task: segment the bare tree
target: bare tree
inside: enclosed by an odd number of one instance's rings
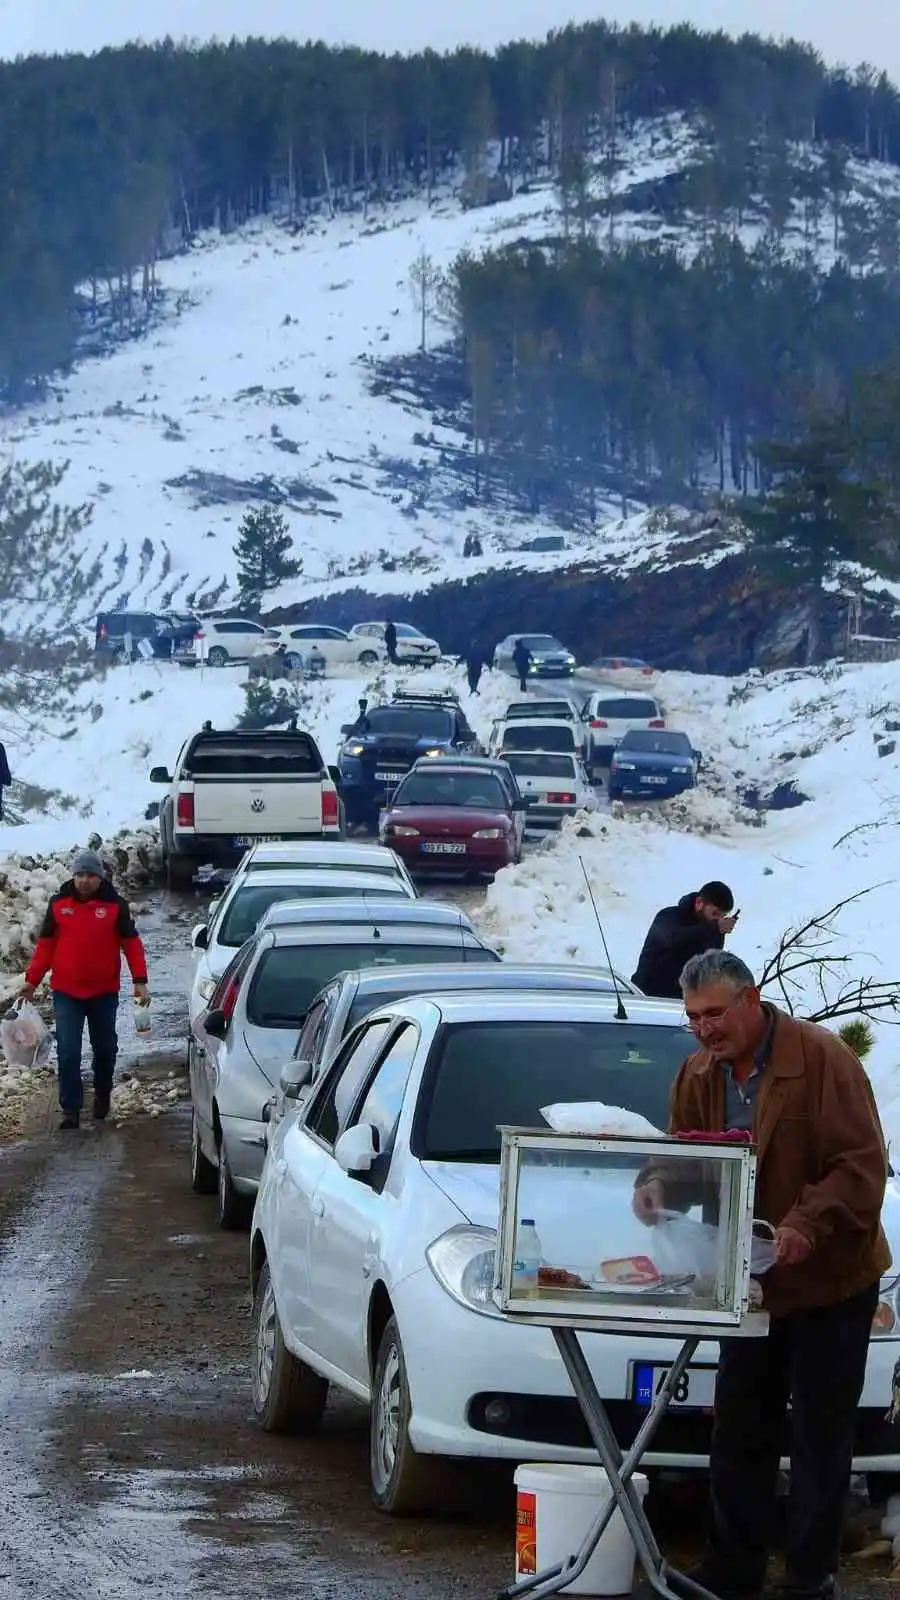
[[[846,897],[831,907],[782,933],[777,948],[764,967],[759,979],[759,989],[776,992],[783,1007],[792,1016],[800,1005],[805,1020],[822,1023],[853,1017],[890,1019],[892,1013],[900,1021],[900,979],[844,978],[844,972],[855,956],[836,948],[838,937],[837,921],[843,911],[885,885],[876,884]],[[812,1012],[803,1001],[811,987],[818,996],[820,1004]]]
[[[440,293],[443,281],[443,274],[423,245],[410,268],[409,281],[415,306],[420,316],[420,348],[423,354],[426,350],[428,321]]]

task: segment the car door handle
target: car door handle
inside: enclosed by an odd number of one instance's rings
[[[322,1219],[325,1214],[325,1205],[323,1200],[319,1197],[314,1197],[311,1202],[311,1211],[313,1218]]]

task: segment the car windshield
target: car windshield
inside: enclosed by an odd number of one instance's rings
[[[425,637],[420,630],[412,625],[404,623],[399,623],[394,625],[398,637],[408,637],[421,638]]]
[[[255,775],[265,780],[283,775],[307,775],[321,772],[321,760],[311,740],[304,734],[292,735],[231,738],[225,734],[202,739],[196,744],[189,758],[190,775],[194,777],[236,776]]]
[[[530,651],[547,652],[545,651],[565,652],[565,647],[556,639],[552,636],[544,635],[537,635],[529,636],[520,636],[526,648]]]
[[[649,730],[634,730],[624,736],[619,746],[619,751],[628,751],[636,753],[648,753],[687,757],[692,756],[692,747],[686,734],[679,732],[656,732]]]
[[[575,777],[574,757],[544,753],[532,754],[510,752],[506,758],[509,766],[517,777],[529,778],[548,777],[573,782]]]
[[[499,1126],[538,1128],[546,1125],[540,1107],[557,1102],[599,1102],[638,1113],[662,1130],[667,1126],[670,1087],[680,1066],[696,1046],[687,1028],[582,1021],[459,1023],[448,1028],[439,1039],[425,1078],[414,1130],[414,1154],[426,1159],[498,1161],[500,1149]]]
[[[278,1028],[299,1027],[310,1005],[320,990],[340,972],[375,967],[446,964],[447,960],[482,963],[495,962],[499,959],[492,951],[460,941],[451,948],[446,944],[392,944],[387,937],[351,945],[340,943],[275,947],[264,954],[254,975],[247,1000],[247,1020],[255,1026]]]
[[[508,810],[509,801],[498,778],[491,772],[478,771],[449,773],[438,770],[443,763],[437,762],[432,770],[414,772],[404,779],[393,799],[393,806],[469,807]]]
[[[561,726],[550,723],[538,725],[517,724],[513,723],[505,728],[503,735],[503,753],[519,750],[575,751],[575,739],[574,730],[568,726]]]
[[[610,720],[622,720],[647,721],[659,718],[659,710],[654,700],[635,698],[621,698],[619,699],[606,699],[595,702],[593,717]]]
[[[369,711],[365,719],[364,730],[367,734],[379,737],[398,735],[418,739],[430,739],[447,742],[452,738],[452,723],[450,714],[441,708],[388,706]]]
[[[334,885],[324,881],[321,885],[294,884],[262,885],[248,883],[237,890],[225,913],[221,927],[216,933],[216,943],[229,948],[237,948],[252,936],[260,920],[273,905],[283,901],[304,901],[331,898],[354,899],[366,893],[360,888]],[[373,887],[372,893],[380,892]]]

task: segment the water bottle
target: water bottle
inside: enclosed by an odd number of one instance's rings
[[[513,1270],[513,1293],[519,1297],[525,1296],[532,1297],[538,1295],[539,1283],[539,1270],[541,1262],[541,1246],[533,1218],[522,1218],[517,1231],[515,1260]]]
[[[149,1001],[136,1000],[134,1011],[134,1025],[136,1034],[146,1037],[151,1031],[151,1014]]]

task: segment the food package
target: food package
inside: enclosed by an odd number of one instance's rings
[[[555,1103],[541,1108],[541,1114],[553,1131],[563,1134],[585,1134],[597,1136],[623,1136],[641,1138],[662,1136],[660,1131],[641,1115],[623,1108],[610,1106],[599,1102],[574,1102],[570,1103]]]
[[[13,1067],[32,1068],[41,1066],[47,1058],[50,1049],[51,1037],[38,1011],[29,1000],[18,1000],[8,1011],[0,1024],[0,1046],[7,1061]]]
[[[660,1283],[661,1273],[651,1259],[644,1255],[606,1260],[600,1263],[600,1273],[605,1282],[619,1286],[647,1287]]]

